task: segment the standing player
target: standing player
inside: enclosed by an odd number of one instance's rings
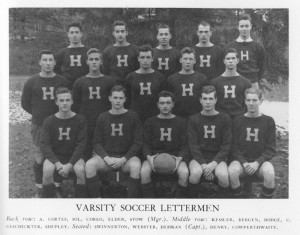
[[[228,196],[230,183],[229,184],[228,169],[226,162],[230,151],[232,134],[230,117],[226,114],[219,112],[215,110],[215,105],[217,101],[215,88],[212,86],[205,86],[202,90],[200,100],[202,107],[202,111],[191,116],[188,123],[188,140],[190,152],[192,156],[192,159],[189,164],[190,176],[189,175],[190,189],[190,196],[193,198],[198,196],[198,184],[203,176],[206,180],[211,181],[216,177],[220,188],[220,197],[225,198]]]
[[[153,60],[153,69],[162,73],[167,78],[171,75],[181,70],[181,66],[179,61],[181,56],[180,51],[175,48],[171,47],[169,43],[172,37],[169,26],[165,24],[160,24],[157,28],[158,32],[157,33],[157,39],[159,43],[159,44],[155,49],[154,47]]]
[[[78,23],[72,23],[68,25],[68,31],[67,35],[71,44],[66,48],[62,49],[57,53],[56,57],[56,61],[55,72],[64,76],[70,83],[71,88],[76,79],[87,74],[89,72],[89,68],[87,64],[86,64],[88,48],[82,44],[82,37],[83,35],[82,30],[82,26]]]
[[[34,157],[34,167],[35,183],[38,188],[41,189],[42,187],[42,182],[43,166],[44,158],[39,148],[40,144],[40,136],[42,124],[45,118],[57,112],[57,108],[54,97],[56,89],[59,87],[68,85],[68,81],[63,77],[54,73],[53,70],[56,62],[52,51],[45,50],[40,52],[40,57],[39,64],[41,68],[41,72],[28,79],[24,85],[21,100],[21,105],[23,109],[32,115],[32,119],[31,132],[33,140],[35,156]],[[40,194],[40,190],[37,193]]]
[[[206,76],[198,72],[194,71],[193,67],[196,61],[195,58],[195,51],[188,47],[186,47],[181,50],[181,55],[180,62],[182,66],[181,71],[174,74],[170,76],[167,80],[167,89],[173,93],[175,97],[175,105],[173,111],[174,114],[182,117],[186,119],[191,115],[201,111],[201,106],[199,103],[199,99],[201,90],[207,80]]]
[[[247,14],[244,14],[239,17],[239,23],[238,27],[239,33],[239,37],[233,42],[228,45],[228,48],[235,48],[240,56],[240,62],[237,69],[239,73],[251,81],[253,87],[258,89],[258,83],[261,79],[265,71],[266,57],[266,53],[263,45],[257,42],[253,41],[250,34],[252,27],[251,17]]]
[[[93,198],[97,198],[101,197],[100,184],[97,172],[106,172],[118,170],[129,173],[130,175],[128,189],[128,198],[137,198],[139,193],[141,162],[137,156],[141,149],[142,145],[142,130],[138,115],[134,112],[124,108],[124,104],[126,100],[125,94],[125,90],[122,86],[118,85],[112,88],[109,98],[111,105],[111,109],[108,111],[103,113],[98,117],[94,136],[94,150],[95,154],[86,164],[86,172],[87,184],[89,193]]]
[[[115,44],[105,49],[103,53],[103,73],[111,76],[117,78],[117,82],[122,85],[124,84],[124,80],[127,75],[132,72],[138,69],[138,63],[137,59],[138,55],[137,47],[127,42],[126,38],[128,34],[128,29],[126,23],[122,21],[115,21],[112,27],[112,33],[115,39]]]
[[[158,94],[158,99],[157,106],[160,111],[159,115],[147,119],[144,126],[144,139],[143,154],[146,159],[142,165],[141,174],[141,178],[143,197],[153,198],[155,197],[151,180],[151,175],[153,171],[153,161],[155,156],[160,153],[167,153],[173,155],[176,159],[176,169],[175,171],[179,179],[176,188],[175,194],[176,198],[185,198],[187,190],[189,173],[187,165],[188,159],[187,129],[185,120],[171,113],[174,106],[174,96],[171,92],[163,91]]]
[[[246,89],[251,87],[250,81],[239,74],[236,70],[239,62],[238,55],[234,48],[228,48],[225,53],[224,63],[226,68],[224,73],[220,76],[212,80],[211,81],[211,85],[215,86],[217,94],[217,101],[216,108],[217,110],[228,114],[232,119],[237,116],[244,114],[246,111],[244,100],[244,93]]]
[[[198,26],[197,35],[199,39],[199,43],[191,47],[195,50],[196,60],[195,70],[207,76],[209,81],[214,78],[221,75],[225,69],[223,61],[224,56],[224,52],[219,48],[212,43],[211,43],[210,39],[212,35],[211,25],[205,21],[201,21]]]
[[[114,80],[110,77],[101,73],[100,68],[102,61],[102,56],[98,49],[92,48],[87,53],[87,63],[89,67],[89,72],[87,75],[80,78],[75,81],[73,88],[73,95],[74,105],[73,110],[78,113],[82,115],[86,118],[88,126],[87,145],[85,155],[85,160],[89,160],[92,156],[93,146],[93,137],[97,118],[99,114],[110,109],[110,103],[108,99],[111,89],[115,84]]]
[[[55,187],[53,177],[56,170],[62,178],[67,177],[71,171],[75,172],[77,179],[77,183],[75,189],[77,198],[86,198],[85,172],[84,153],[86,142],[86,130],[87,126],[84,117],[71,111],[71,107],[73,103],[71,91],[66,88],[57,88],[55,100],[59,110],[57,113],[46,118],[43,124],[41,138],[41,152],[46,158],[43,165],[43,189],[45,198],[50,198],[54,197]]]
[[[142,123],[148,118],[158,114],[156,103],[157,95],[163,88],[165,84],[165,79],[163,75],[159,72],[153,70],[151,66],[153,59],[153,51],[151,47],[147,45],[138,48],[139,53],[138,56],[138,60],[141,67],[136,71],[131,73],[126,77],[125,82],[125,86],[128,93],[129,101],[130,105],[130,109],[138,114]]]
[[[234,161],[232,161],[229,167],[229,174],[233,196],[238,197],[242,195],[242,187],[240,181],[240,177],[256,175],[264,180],[261,195],[262,198],[272,198],[275,190],[275,174],[273,165],[269,162],[276,154],[276,130],[275,123],[272,117],[260,113],[259,107],[262,102],[262,92],[254,88],[246,89],[245,96],[245,101],[247,108],[247,113],[236,118],[233,123],[233,157]]]

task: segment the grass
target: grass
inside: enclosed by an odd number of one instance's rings
[[[269,83],[267,80],[263,79],[261,86],[263,93],[264,99],[269,101],[273,101],[288,102],[289,100],[289,84],[288,80],[284,80],[279,77],[276,83]]]

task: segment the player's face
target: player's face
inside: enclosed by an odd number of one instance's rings
[[[159,42],[159,44],[164,46],[169,45],[169,43],[172,37],[169,31],[169,28],[161,28],[158,30],[157,39]]]
[[[41,71],[45,72],[46,73],[52,72],[56,63],[54,58],[53,54],[43,54],[42,53],[41,58],[39,62],[40,67],[41,65]]]
[[[116,91],[111,93],[113,94],[110,96],[109,95],[109,99],[112,105],[112,108],[117,109],[122,109],[124,106],[124,104],[126,100],[125,94],[122,91],[118,92],[120,91]]]
[[[173,102],[171,97],[160,97],[158,103],[159,104],[157,104],[161,114],[165,115],[169,115],[171,112],[174,106],[174,102]]]
[[[69,28],[68,37],[69,39],[71,44],[77,44],[81,43],[81,40],[83,35],[79,28],[77,27],[71,27]]]
[[[210,40],[212,33],[210,27],[211,26],[207,26],[199,25],[197,33],[197,35],[199,38],[199,42],[205,43],[210,42]]]
[[[259,107],[262,102],[262,100],[260,100],[257,94],[247,94],[245,98],[245,103],[247,108],[247,112],[252,114],[259,113]]]
[[[114,27],[113,35],[118,43],[119,41],[120,43],[125,41],[128,34],[128,31],[127,31],[125,26],[123,25],[119,25]]]
[[[182,64],[182,69],[187,70],[185,71],[189,71],[192,70],[194,65],[196,61],[195,60],[195,55],[192,53],[184,53],[180,59],[180,63]]]
[[[232,70],[232,69],[236,69],[237,63],[238,65],[239,59],[237,57],[236,53],[232,52],[228,53],[227,53],[226,57],[225,55],[224,63],[227,69]]]
[[[91,71],[95,71],[99,70],[102,63],[102,61],[99,53],[92,53],[88,55],[87,64],[89,66],[89,70]]]
[[[246,38],[246,39],[250,36],[250,32],[252,28],[252,26],[249,20],[241,20],[239,21],[239,25],[238,27],[239,33],[242,38]]]
[[[146,51],[148,52],[139,52],[138,60],[140,64],[140,67],[145,69],[150,68],[151,68],[151,65],[153,60],[152,53],[151,51]]]
[[[63,94],[58,94],[57,96],[56,103],[59,109],[59,111],[64,112],[66,112],[71,111],[71,107],[73,103],[73,101],[72,97],[70,93],[61,93]]]
[[[206,94],[207,93],[202,93],[200,100],[200,102],[202,106],[203,110],[207,111],[211,111],[215,109],[215,107],[217,100],[215,97],[214,92],[213,92]]]

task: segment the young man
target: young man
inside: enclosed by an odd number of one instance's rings
[[[67,35],[71,44],[66,48],[62,49],[57,53],[56,57],[56,61],[55,72],[64,76],[70,83],[70,88],[72,88],[73,84],[77,78],[85,75],[89,72],[89,68],[87,64],[86,64],[88,48],[82,44],[82,39],[83,35],[82,30],[82,26],[78,23],[71,23],[68,27]]]
[[[128,189],[128,198],[137,198],[139,194],[140,176],[141,164],[140,160],[137,156],[140,152],[142,145],[142,131],[140,122],[138,116],[135,112],[125,109],[124,104],[126,100],[125,94],[125,90],[122,86],[118,85],[112,88],[110,94],[109,99],[111,103],[111,109],[108,111],[103,113],[98,117],[94,136],[94,150],[95,154],[86,164],[86,172],[87,184],[89,193],[93,198],[97,198],[101,197],[99,178],[97,172],[106,172],[120,170],[124,172],[128,172],[130,175]]]
[[[226,162],[230,151],[232,134],[231,129],[231,121],[228,115],[215,110],[215,105],[217,101],[215,88],[212,86],[204,86],[201,92],[200,102],[202,105],[202,111],[191,116],[188,123],[188,139],[189,147],[192,158],[189,164],[190,176],[189,175],[190,189],[190,196],[193,198],[198,196],[198,184],[203,176],[206,180],[211,181],[216,177],[220,188],[219,195],[222,199],[228,197],[230,182],[229,184],[228,169]]]
[[[240,56],[240,62],[237,69],[240,74],[244,76],[251,81],[253,87],[258,89],[258,84],[262,77],[265,71],[266,61],[266,53],[263,45],[259,43],[254,41],[251,37],[251,33],[252,25],[251,18],[248,14],[244,14],[239,17],[238,31],[239,29],[239,37],[233,42],[228,45],[228,48],[235,48]]]
[[[153,51],[153,69],[160,72],[164,75],[166,79],[171,75],[181,70],[181,65],[179,61],[181,56],[180,51],[175,48],[171,47],[169,43],[172,37],[169,26],[165,24],[160,24],[157,28],[157,35],[156,37],[159,43],[159,44]]]
[[[195,70],[207,76],[209,81],[214,78],[221,75],[225,69],[223,61],[224,56],[224,52],[219,48],[212,43],[211,43],[210,39],[212,35],[211,25],[205,21],[201,21],[198,26],[197,35],[199,39],[199,43],[191,47],[195,50],[196,60]]]
[[[115,81],[110,77],[101,73],[100,69],[102,62],[102,56],[98,49],[92,48],[87,53],[87,57],[88,57],[86,62],[89,67],[89,73],[85,76],[81,77],[75,81],[73,88],[73,98],[74,102],[73,109],[76,113],[78,113],[82,115],[86,118],[88,126],[87,143],[85,154],[85,160],[89,160],[92,156],[93,146],[93,137],[97,119],[100,113],[104,112],[110,109],[110,103],[108,98],[110,93],[111,88],[115,85]]]
[[[23,109],[32,115],[31,133],[33,140],[35,156],[34,157],[34,168],[35,182],[36,186],[40,189],[42,188],[42,182],[43,166],[44,158],[40,150],[40,136],[42,124],[45,118],[57,112],[57,106],[54,98],[56,90],[59,87],[68,85],[68,81],[63,77],[54,73],[53,71],[55,64],[55,59],[54,55],[52,51],[45,50],[40,52],[39,64],[41,68],[41,72],[28,79],[24,85],[21,100],[21,105]],[[40,196],[41,192],[39,189],[36,196]]]
[[[58,88],[56,92],[55,101],[59,109],[57,113],[46,118],[43,124],[41,138],[41,152],[46,158],[43,165],[43,189],[45,198],[53,198],[55,193],[55,187],[53,177],[56,172],[63,178],[67,177],[71,171],[75,172],[77,179],[77,183],[75,189],[77,198],[86,198],[85,171],[84,152],[86,145],[86,131],[87,125],[84,117],[71,111],[71,107],[73,103],[71,91],[66,88]]]
[[[185,120],[171,113],[174,106],[174,96],[171,92],[163,91],[158,94],[158,99],[157,106],[160,112],[157,116],[152,117],[146,120],[143,133],[144,137],[143,156],[147,159],[143,162],[141,172],[141,180],[143,197],[151,198],[155,197],[151,179],[151,175],[153,171],[153,160],[156,155],[160,153],[167,153],[173,155],[176,159],[176,168],[175,172],[179,178],[175,193],[177,198],[185,198],[187,190],[189,173],[187,165],[188,159],[187,131],[186,122]]]
[[[199,99],[201,90],[207,80],[206,76],[198,72],[194,71],[193,67],[196,62],[195,57],[195,51],[188,47],[186,47],[181,50],[181,55],[180,62],[182,67],[181,71],[174,74],[170,76],[167,80],[167,89],[173,93],[175,97],[175,105],[173,111],[174,114],[182,117],[186,119],[191,115],[201,111],[201,106],[199,103]]]
[[[163,90],[165,83],[165,79],[163,75],[159,72],[153,70],[151,66],[153,59],[153,51],[151,47],[147,45],[138,48],[139,53],[138,55],[138,59],[140,66],[140,68],[134,72],[130,73],[125,80],[125,87],[128,93],[129,100],[129,104],[130,109],[138,114],[142,123],[148,118],[158,114],[156,103],[156,99],[159,92]]]
[[[138,63],[137,59],[138,55],[137,47],[127,42],[126,38],[128,34],[128,29],[126,23],[122,21],[115,21],[112,27],[112,33],[115,39],[115,44],[105,49],[103,53],[103,73],[111,76],[117,79],[118,84],[124,85],[124,80],[127,75],[132,72],[138,69]]]
[[[242,76],[237,72],[237,64],[239,63],[238,54],[234,48],[228,48],[225,53],[224,63],[226,68],[224,73],[220,76],[212,80],[211,81],[211,85],[215,86],[217,94],[217,101],[216,108],[217,110],[228,114],[232,119],[237,116],[244,114],[246,111],[244,100],[244,93],[246,89],[251,87],[250,81]]]
[[[238,197],[242,195],[242,187],[240,181],[240,177],[251,176],[256,174],[259,177],[263,178],[263,185],[261,195],[262,198],[272,198],[275,190],[275,177],[274,168],[270,161],[276,154],[276,128],[275,123],[272,117],[260,113],[259,107],[262,102],[262,92],[254,88],[246,89],[245,96],[245,101],[247,108],[247,113],[236,118],[233,123],[233,160],[229,167],[229,174],[233,196]]]

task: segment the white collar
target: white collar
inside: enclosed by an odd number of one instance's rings
[[[236,40],[236,42],[252,42],[253,40],[250,36],[249,38],[245,40],[243,39],[239,36]]]

